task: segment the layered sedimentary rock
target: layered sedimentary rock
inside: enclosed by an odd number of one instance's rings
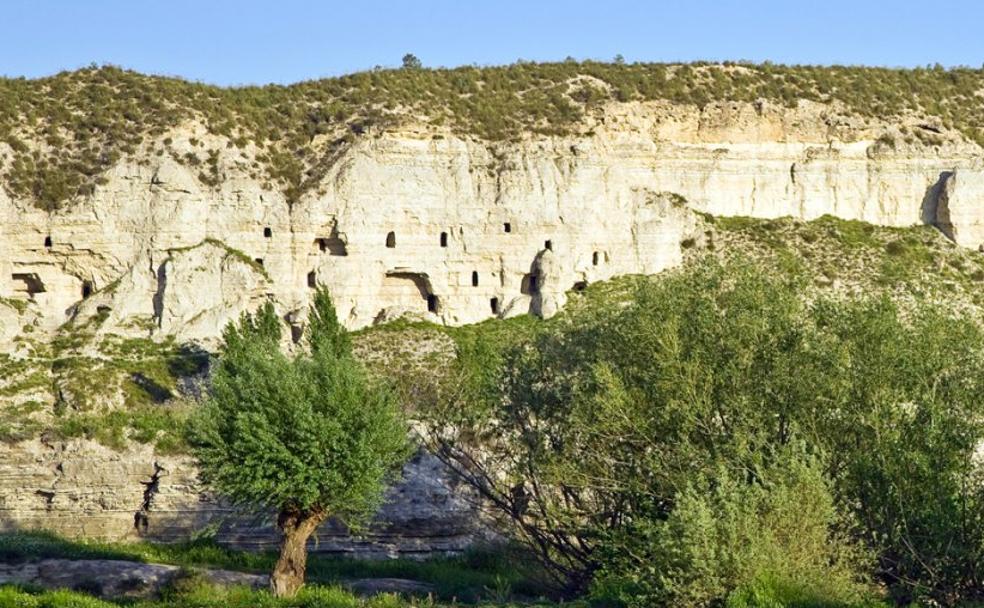
[[[813,218],[825,214],[894,226],[936,222],[937,197],[945,202],[940,220],[962,245],[979,246],[980,149],[955,136],[936,146],[886,144],[892,126],[852,122],[827,107],[804,103],[794,110],[751,104],[723,104],[699,110],[658,104],[613,106],[585,136],[531,138],[517,143],[489,143],[423,128],[364,136],[340,154],[318,188],[293,205],[248,174],[249,152],[231,148],[193,123],[171,135],[174,154],[120,161],[93,195],[51,214],[0,193],[3,232],[0,253],[0,296],[24,301],[40,313],[40,324],[51,329],[65,322],[85,300],[96,295],[118,327],[134,316],[151,319],[158,332],[206,342],[230,318],[269,295],[284,313],[304,310],[312,285],[322,282],[331,288],[344,322],[355,329],[409,311],[446,324],[468,323],[503,314],[529,312],[539,298],[556,301],[575,284],[630,273],[653,273],[679,262],[679,244],[693,228],[688,210],[724,215]],[[220,152],[221,184],[207,187],[173,156],[199,149],[191,142]],[[531,270],[537,257],[548,248],[556,258],[551,277],[538,277]],[[182,258],[196,258],[182,269]]]
[[[169,154],[127,157],[111,170],[94,194],[50,213],[0,191],[0,342],[16,358],[27,352],[24,327],[31,327],[31,340],[41,340],[69,320],[101,319],[100,332],[176,339],[213,348],[225,322],[269,299],[299,331],[313,287],[322,282],[330,288],[343,322],[353,329],[409,314],[441,323],[458,324],[528,313],[550,316],[562,307],[567,290],[622,274],[652,274],[681,262],[681,243],[700,243],[695,213],[812,219],[825,214],[893,226],[934,223],[961,245],[976,248],[984,242],[984,166],[980,147],[916,116],[898,125],[846,116],[836,108],[803,102],[793,109],[765,104],[713,104],[702,109],[658,103],[616,104],[591,119],[579,135],[525,138],[516,142],[486,142],[425,125],[363,135],[339,153],[319,185],[293,204],[251,175],[252,149],[231,147],[193,122],[169,134]],[[220,521],[223,537],[249,546],[269,541],[269,532],[226,519],[227,510],[199,490],[188,460],[157,455],[138,445],[121,454],[92,443],[32,440],[0,447],[0,526],[52,527],[69,534],[119,538],[175,538]],[[325,547],[374,554],[459,549],[476,536],[472,507],[453,491],[449,474],[423,455],[407,469],[407,482],[392,491],[392,500],[369,541],[351,541],[340,530],[320,535]],[[180,157],[201,150],[218,150],[219,185],[206,185]],[[932,132],[932,145],[901,137],[900,125],[909,133]]]
[[[120,452],[85,440],[53,442],[42,439],[0,446],[0,531],[47,529],[72,537],[122,541],[143,539],[167,542],[185,540],[197,533],[208,533],[224,543],[245,548],[273,549],[279,538],[271,519],[236,511],[206,492],[200,484],[193,463],[189,457],[155,454],[151,447],[134,445]],[[474,497],[433,457],[420,452],[405,465],[401,481],[391,489],[374,525],[366,533],[354,538],[340,525],[331,522],[320,530],[314,548],[318,552],[367,557],[411,556],[460,552],[477,540],[488,538],[489,532],[478,520]]]

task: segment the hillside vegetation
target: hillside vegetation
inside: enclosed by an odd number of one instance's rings
[[[984,144],[984,70],[967,68],[904,69],[733,64],[630,64],[569,61],[543,64],[522,62],[502,67],[438,69],[381,69],[287,86],[272,85],[225,88],[166,77],[149,76],[111,66],[88,68],[40,79],[0,79],[0,138],[13,152],[0,160],[0,173],[11,196],[32,200],[45,209],[56,209],[74,197],[91,193],[106,169],[127,155],[172,155],[181,162],[201,168],[201,182],[212,187],[222,178],[216,169],[218,150],[204,149],[181,154],[171,149],[166,133],[186,121],[199,120],[211,134],[227,138],[230,147],[250,150],[255,174],[293,200],[315,185],[342,145],[370,129],[383,129],[405,121],[424,121],[492,141],[515,139],[526,133],[563,134],[575,131],[585,115],[606,103],[639,100],[662,100],[701,107],[715,101],[752,101],[761,99],[792,106],[800,99],[840,103],[856,115],[889,119],[910,112],[939,119],[944,128],[959,129],[968,139]]]

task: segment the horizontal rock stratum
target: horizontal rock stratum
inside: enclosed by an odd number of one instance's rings
[[[180,340],[212,342],[226,322],[270,297],[288,318],[300,323],[314,284],[323,283],[331,289],[344,323],[354,329],[409,313],[440,323],[459,324],[530,312],[549,315],[563,305],[564,292],[576,285],[621,274],[652,274],[680,262],[680,242],[696,238],[692,213],[812,219],[825,214],[890,226],[936,223],[962,245],[976,248],[984,242],[980,202],[984,187],[980,147],[951,133],[939,146],[886,144],[893,126],[848,119],[824,105],[802,102],[792,109],[761,104],[714,104],[701,109],[657,103],[615,104],[597,117],[588,136],[530,137],[516,143],[486,142],[424,127],[361,136],[341,151],[316,188],[294,203],[249,175],[250,158],[193,122],[165,134],[171,154],[120,160],[89,196],[66,208],[49,212],[0,192],[0,297],[25,303],[37,328],[51,331],[69,320],[107,314],[104,332],[173,334]],[[222,182],[212,188],[201,184],[194,169],[172,159],[200,149],[215,151]],[[2,316],[4,338],[9,342],[25,324],[7,308]]]
[[[317,101],[317,83],[299,85],[292,107],[320,127],[278,137],[237,128],[238,113],[222,114],[229,97],[251,93],[185,85],[195,101],[178,112],[170,81],[159,80],[144,98],[132,92],[147,78],[123,75],[115,89],[90,81],[104,72],[88,72],[75,89],[70,75],[34,86],[8,80],[0,92],[26,101],[19,120],[0,120],[0,350],[0,408],[20,408],[41,422],[61,411],[91,412],[126,407],[130,395],[122,383],[111,398],[100,396],[108,381],[85,379],[110,363],[104,342],[79,340],[77,333],[214,351],[224,324],[270,299],[299,336],[314,286],[328,286],[343,322],[352,330],[407,316],[453,325],[527,314],[550,316],[564,306],[567,291],[620,275],[653,274],[682,262],[684,248],[701,247],[706,236],[699,215],[813,219],[825,215],[895,227],[932,224],[962,247],[984,246],[984,151],[972,135],[979,126],[908,106],[886,115],[862,111],[836,91],[793,99],[688,100],[636,86],[635,94],[575,63],[573,76],[554,79],[543,117],[518,94],[506,115],[515,130],[497,137],[482,107],[467,105],[492,87],[491,72],[447,99],[378,98],[357,112],[346,94],[378,76],[360,74],[326,101]],[[0,528],[52,527],[69,534],[119,539],[146,536],[173,539],[226,517],[228,512],[199,489],[190,460],[137,445],[111,450],[88,440],[19,436],[0,447]],[[447,473],[424,455],[410,465],[371,541],[352,542],[340,531],[325,533],[333,550],[383,553],[458,550],[475,537],[470,508],[451,491]],[[113,104],[113,93],[138,99],[118,113],[145,111],[146,131],[137,135],[105,117],[105,124],[70,104],[56,112],[49,96],[62,94]],[[200,392],[202,379],[172,388],[123,365],[127,378],[159,402]],[[734,86],[760,67],[691,67],[690,94],[724,74]],[[270,535],[224,522],[227,537],[246,545],[266,543]],[[482,118],[481,128],[463,128],[459,115]],[[770,82],[799,74],[761,69]],[[568,105],[577,111],[558,128],[553,123]],[[466,71],[432,74],[454,84]],[[980,75],[971,70],[971,86],[982,90]]]

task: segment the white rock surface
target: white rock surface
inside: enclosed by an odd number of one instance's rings
[[[49,330],[63,324],[86,294],[113,287],[100,301],[120,328],[133,315],[152,317],[160,333],[208,343],[231,317],[271,296],[284,314],[305,308],[314,281],[330,286],[345,324],[354,329],[404,312],[455,325],[538,308],[551,315],[574,283],[602,280],[624,273],[654,273],[680,262],[679,242],[692,236],[689,209],[721,215],[814,218],[824,214],[894,226],[935,222],[936,194],[943,192],[941,221],[960,243],[975,247],[982,242],[978,209],[984,178],[980,148],[949,136],[941,146],[887,146],[876,139],[894,127],[851,120],[824,106],[803,102],[794,110],[759,104],[716,104],[704,109],[656,103],[614,105],[585,136],[527,138],[517,143],[489,143],[422,128],[361,137],[336,161],[318,188],[294,205],[250,176],[241,151],[226,151],[225,140],[202,134],[200,125],[189,125],[170,135],[183,142],[193,133],[218,151],[225,181],[215,189],[200,184],[193,171],[165,155],[121,161],[94,195],[50,214],[0,192],[0,298],[27,300]],[[549,240],[553,249],[550,294],[524,293],[533,264]],[[231,248],[263,263],[268,279],[228,254]],[[1,316],[0,337],[13,336],[9,315]]]

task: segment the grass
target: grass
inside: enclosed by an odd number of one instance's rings
[[[4,164],[8,191],[45,209],[55,209],[92,192],[105,181],[104,172],[123,158],[146,159],[166,155],[195,169],[204,188],[214,188],[222,182],[223,148],[246,157],[254,176],[294,201],[317,186],[337,155],[359,136],[416,121],[494,142],[520,139],[528,134],[554,135],[585,131],[585,118],[607,103],[658,100],[701,107],[717,101],[753,102],[760,99],[791,108],[800,100],[840,104],[851,114],[888,120],[912,113],[928,117],[927,124],[902,134],[908,144],[940,145],[939,127],[958,130],[969,140],[984,143],[984,70],[962,67],[945,69],[940,66],[911,69],[734,64],[636,64],[567,61],[558,63],[519,62],[507,66],[442,69],[381,69],[286,86],[217,87],[178,79],[144,75],[111,66],[95,66],[35,80],[0,78],[0,137],[12,150]],[[193,121],[202,125],[212,139],[208,143],[196,135],[175,143],[176,129]],[[899,145],[893,137],[885,146]]]
[[[406,559],[371,561],[327,557],[314,554],[308,558],[307,581],[319,585],[337,585],[347,580],[367,578],[403,578],[431,584],[435,588],[434,597],[443,601],[480,602],[493,596],[506,594],[529,598],[545,595],[548,591],[531,575],[537,569],[515,550],[491,551],[476,550],[459,557],[437,558],[422,561]],[[276,558],[275,552],[248,552],[224,548],[207,539],[175,544],[159,545],[144,542],[128,544],[87,541],[70,541],[46,532],[13,532],[0,534],[0,563],[15,563],[48,558],[77,559],[114,559],[182,566],[187,569],[214,568],[257,573],[270,573]]]
[[[457,602],[446,602],[423,598],[403,598],[393,595],[382,595],[371,598],[360,598],[340,588],[309,585],[302,589],[296,598],[288,600],[280,600],[271,596],[268,592],[239,588],[221,588],[198,583],[192,589],[165,593],[160,599],[146,600],[123,600],[113,601],[101,600],[80,592],[32,590],[10,586],[6,587],[0,586],[0,608],[247,608],[434,608],[460,606]],[[507,608],[530,604],[502,603],[482,603],[489,607]],[[580,603],[568,603],[571,608],[587,605]]]

